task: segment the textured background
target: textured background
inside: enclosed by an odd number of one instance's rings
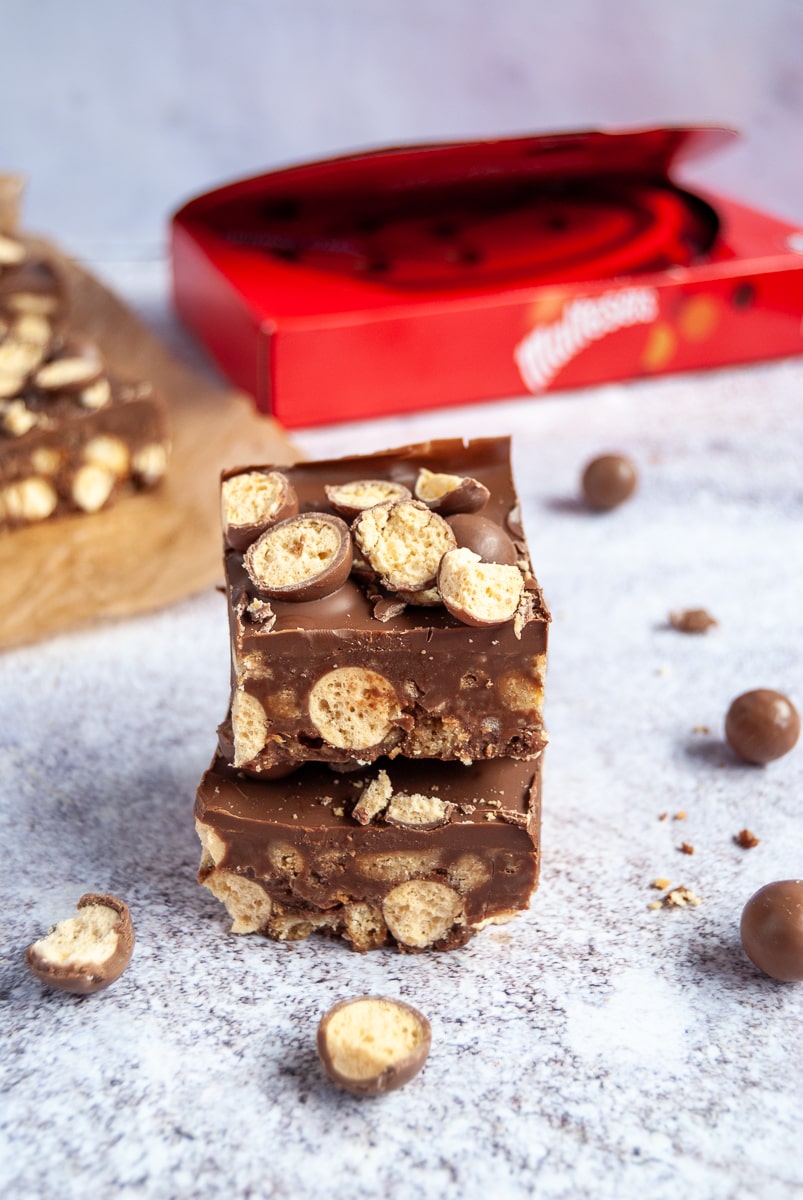
[[[305,432],[296,440],[315,456],[370,450],[428,436],[510,433],[533,558],[555,615],[549,676],[543,882],[529,914],[447,956],[356,955],[324,940],[285,946],[228,935],[221,907],[197,885],[191,801],[227,703],[228,651],[224,603],[213,590],[151,616],[89,629],[0,657],[0,1023],[0,1192],[11,1197],[393,1197],[697,1198],[779,1200],[803,1194],[801,1063],[803,988],[765,979],[740,954],[737,925],[744,900],[769,879],[803,875],[803,747],[765,769],[738,764],[721,739],[727,704],[749,686],[778,687],[803,704],[802,556],[803,361],[795,361]],[[803,222],[799,128],[803,110],[799,3],[638,4],[269,3],[195,4],[167,0],[160,5],[7,5],[0,93],[0,164],[30,172],[30,221],[73,247],[122,293],[185,360],[203,362],[169,314],[163,246],[165,215],[185,196],[226,178],[314,154],[396,139],[624,122],[724,120],[747,128],[748,142],[699,171],[707,180]],[[313,1056],[315,1023],[330,1002],[366,990],[403,996],[425,1009],[433,1024],[433,1051],[424,1072],[405,1090],[372,1104],[333,1093]],[[110,991],[84,1000],[45,991],[23,968],[23,948],[90,890],[113,889],[130,902],[139,938],[131,968]],[[602,518],[577,505],[577,477],[587,457],[611,448],[632,454],[642,479],[632,503]],[[691,886],[704,900],[699,909],[648,911],[657,875]],[[667,630],[670,608],[707,605],[721,624],[703,639]],[[746,825],[762,840],[747,852],[731,840]]]
[[[158,4],[41,0],[29,5],[0,0],[3,23],[3,69],[0,75],[0,163],[30,174],[30,223],[59,233],[74,250],[133,238],[147,246],[161,245],[166,215],[182,200],[217,183],[301,159],[400,141],[597,126],[697,122],[727,123],[744,130],[745,144],[721,155],[705,173],[706,180],[797,220],[803,211],[803,158],[800,153],[800,124],[803,113],[803,6],[796,0],[569,0],[557,5],[520,0],[310,0],[163,0]]]

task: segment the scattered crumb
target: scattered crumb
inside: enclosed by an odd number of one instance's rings
[[[664,905],[673,907],[698,906],[702,903],[701,898],[690,889],[684,886],[681,886],[668,893],[664,900]]]
[[[669,623],[671,627],[683,633],[696,634],[706,633],[708,629],[718,624],[716,619],[704,609],[692,609],[688,610],[674,611],[669,614]]]
[[[332,811],[334,816],[341,817],[344,815],[344,808],[341,806],[337,807],[333,807]]]
[[[494,821],[496,818],[496,814],[492,812],[484,814],[486,821]]]
[[[679,849],[682,853],[689,855],[693,855],[695,851],[694,850],[694,846],[686,842],[681,842]]]
[[[673,820],[685,820],[687,816],[686,810],[680,810],[673,815]]]
[[[733,841],[743,849],[749,849],[758,845],[760,841],[750,830],[745,828],[741,830],[738,834],[734,836]]]
[[[661,677],[667,677],[670,673],[670,667],[666,665],[661,665],[655,669],[655,674]]]
[[[655,900],[650,902],[647,906],[649,910],[655,910],[659,909],[663,906],[662,901]]]
[[[702,724],[698,724],[693,727],[693,733],[698,734],[710,734],[710,728],[706,725]]]
[[[651,888],[658,890],[665,890],[670,887],[671,883],[670,879],[662,877],[658,877],[650,884]]]
[[[659,821],[663,821],[667,819],[668,815],[667,811],[660,813],[658,819]]]

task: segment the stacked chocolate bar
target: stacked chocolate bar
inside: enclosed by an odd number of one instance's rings
[[[109,376],[98,346],[71,326],[63,287],[52,265],[29,250],[26,242],[0,232],[0,530],[33,524],[70,512],[93,513],[107,506],[122,492],[151,487],[163,477],[167,464],[168,446],[163,409],[148,383],[122,383]]]
[[[540,759],[546,741],[542,715],[548,613],[532,571],[511,474],[508,439],[430,442],[370,456],[226,472],[221,485],[232,656],[232,705],[219,735],[219,752],[197,791],[196,818],[203,849],[199,879],[227,906],[235,932],[262,932],[279,940],[303,938],[316,929],[343,936],[359,951],[395,942],[401,950],[448,949],[462,944],[487,923],[501,922],[526,907],[539,875]]]

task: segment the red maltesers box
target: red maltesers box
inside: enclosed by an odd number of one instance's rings
[[[362,418],[668,372],[803,352],[803,231],[719,196],[692,194],[670,180],[673,167],[736,136],[731,131],[701,128],[560,134],[381,150],[284,169],[224,187],[188,202],[172,219],[172,250],[176,307],[232,380],[288,427]]]

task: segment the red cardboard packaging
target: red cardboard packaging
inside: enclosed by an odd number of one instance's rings
[[[535,136],[387,149],[298,166],[234,183],[189,201],[172,218],[172,249],[175,304],[230,378],[288,428],[369,417],[622,379],[800,353],[803,349],[803,231],[725,198],[691,193],[671,181],[674,167],[735,137],[731,130],[677,128]]]

